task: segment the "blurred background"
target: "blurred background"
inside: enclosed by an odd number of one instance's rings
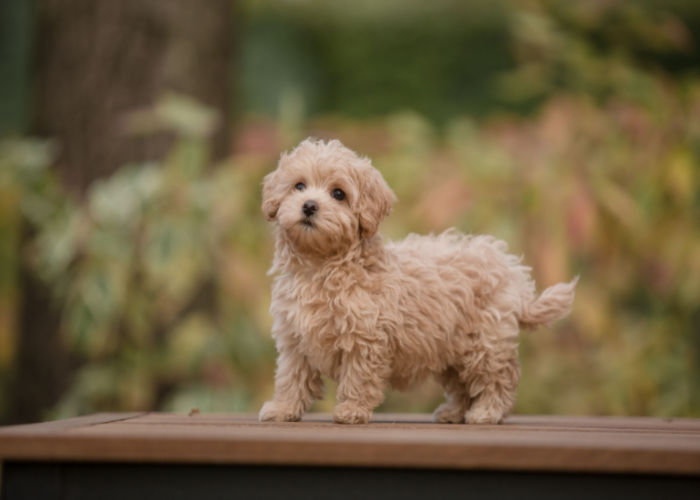
[[[400,199],[381,229],[386,238],[399,238],[410,232],[437,232],[454,225],[465,232],[496,234],[532,267],[539,289],[581,275],[573,314],[552,328],[521,335],[522,376],[516,413],[700,417],[700,3],[693,0],[469,0],[407,0],[327,2],[320,0],[119,0],[1,0],[0,11],[0,423],[17,423],[103,411],[256,411],[272,393],[275,351],[270,335],[268,268],[272,257],[271,228],[259,212],[261,180],[285,150],[307,136],[335,137],[375,162]],[[442,398],[439,386],[430,381],[408,393],[391,392],[379,411],[432,411]],[[334,384],[328,383],[328,397],[314,406],[319,412],[332,409]]]

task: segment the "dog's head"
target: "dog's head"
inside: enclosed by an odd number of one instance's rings
[[[377,231],[380,223],[389,212],[395,196],[378,171],[372,165],[369,159],[360,157],[336,140],[326,142],[313,139],[306,139],[290,153],[281,156],[277,169],[264,177],[262,210],[268,220],[277,222],[280,228],[298,251],[322,255],[335,254],[347,248],[360,239],[372,237]]]

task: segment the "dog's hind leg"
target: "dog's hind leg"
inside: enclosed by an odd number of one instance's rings
[[[515,398],[515,384],[496,382],[492,382],[487,385],[476,397],[472,398],[471,406],[465,415],[465,421],[470,424],[496,424],[501,423],[505,417],[511,410],[514,404]]]
[[[520,369],[518,363],[517,352],[508,358],[491,361],[487,360],[479,367],[478,373],[470,375],[469,393],[471,397],[471,404],[465,415],[465,419],[468,424],[499,424],[512,408],[515,403],[515,393],[520,375]]]
[[[440,423],[463,423],[465,418],[465,413],[468,407],[469,397],[466,385],[461,379],[458,371],[454,367],[449,367],[440,374],[438,378],[445,391],[446,402],[442,403],[433,413],[433,421]]]
[[[511,411],[515,401],[515,393],[520,376],[520,372],[517,353],[517,346],[516,342],[503,341],[500,345],[491,348],[484,352],[477,363],[468,373],[464,373],[468,381],[470,400],[470,406],[465,415],[466,422],[472,424],[494,424],[501,423],[506,415]]]

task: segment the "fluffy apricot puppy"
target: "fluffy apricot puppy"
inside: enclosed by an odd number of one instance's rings
[[[519,375],[517,340],[520,328],[534,328],[561,318],[571,310],[576,280],[551,286],[536,298],[534,282],[520,258],[506,253],[507,244],[490,236],[468,236],[451,229],[439,235],[410,235],[402,241],[384,243],[376,231],[396,197],[369,159],[360,157],[336,140],[325,142],[308,138],[289,154],[283,154],[277,169],[264,178],[262,211],[276,226],[275,258],[270,273],[276,275],[272,288],[271,313],[274,320],[272,330],[278,352],[274,398],[263,405],[258,418],[263,421],[296,421],[322,393],[322,374],[337,381],[337,402],[333,416],[336,423],[367,423],[388,387],[405,388],[431,375],[438,378],[445,390],[446,400],[433,414],[437,422],[488,424],[500,423],[513,406]]]

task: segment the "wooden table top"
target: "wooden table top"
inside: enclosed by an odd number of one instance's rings
[[[203,414],[185,415],[157,413],[117,414],[98,414],[59,421],[0,428],[0,460],[132,462],[344,466],[602,472],[676,474],[700,475],[700,420],[680,419],[597,417],[510,416],[502,426],[433,424],[427,414],[376,414],[370,424],[346,426],[332,423],[330,414],[310,414],[297,423],[259,423],[254,415]]]

